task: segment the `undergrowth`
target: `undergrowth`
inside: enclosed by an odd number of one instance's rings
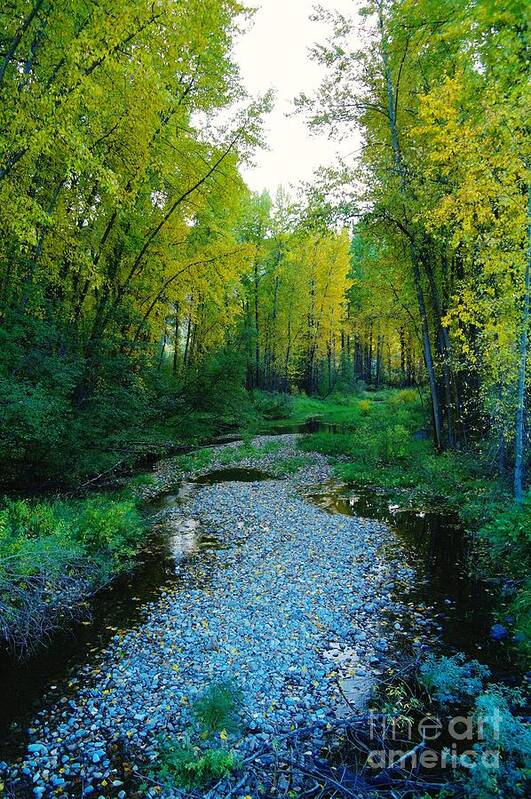
[[[144,537],[144,527],[134,500],[124,495],[115,497],[100,495],[84,499],[41,501],[3,499],[0,504],[0,637],[21,654],[26,654],[50,634],[62,616],[75,615],[77,603],[106,584],[114,575],[128,568],[136,555]]]
[[[240,760],[231,747],[240,729],[240,717],[242,702],[242,694],[236,683],[230,679],[211,684],[192,704],[191,709],[192,722],[180,741],[171,737],[161,740],[157,761],[150,777],[162,786],[186,789],[205,788],[227,776],[240,767]]]
[[[379,748],[370,755],[377,755],[377,763],[393,773],[393,765],[404,751],[410,753],[402,765],[416,774],[423,780],[440,785],[439,797],[463,796],[469,799],[522,799],[527,793],[531,752],[531,731],[523,715],[525,704],[523,694],[518,690],[490,682],[490,670],[476,661],[468,661],[459,653],[452,656],[429,656],[403,677],[386,680],[380,683],[373,698],[374,712],[383,714],[383,722],[375,726],[383,735],[375,741],[371,735],[371,746]],[[421,793],[410,792],[415,796],[425,796]]]

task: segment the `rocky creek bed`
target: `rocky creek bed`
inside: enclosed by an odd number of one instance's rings
[[[1,765],[7,795],[43,797],[62,796],[126,797],[162,794],[157,786],[138,789],[157,757],[162,737],[182,738],[191,721],[190,705],[211,682],[233,679],[243,693],[242,733],[231,745],[248,764],[231,780],[212,789],[208,796],[258,796],[253,760],[267,770],[267,756],[258,758],[261,748],[305,728],[300,744],[308,751],[318,752],[328,725],[364,706],[372,682],[380,676],[393,650],[393,637],[418,626],[419,635],[427,624],[421,613],[396,600],[395,587],[415,580],[388,525],[372,520],[328,514],[304,497],[309,487],[330,477],[327,459],[317,455],[289,478],[196,484],[172,506],[154,508],[156,524],[168,526],[178,550],[183,537],[204,541],[200,558],[189,571],[186,557],[176,558],[176,584],[161,588],[160,596],[145,606],[142,621],[129,630],[117,631],[108,645],[70,675],[62,695],[36,715],[28,729],[26,750],[17,762]],[[241,461],[237,466],[273,472],[280,461],[297,454],[294,436],[283,436],[278,450]],[[171,460],[159,466],[154,486],[143,489],[148,497],[170,491],[180,476]],[[392,541],[395,555],[382,554],[382,546]],[[253,443],[260,448],[269,441],[264,436]]]

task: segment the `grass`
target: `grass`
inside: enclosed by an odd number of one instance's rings
[[[216,453],[216,460],[225,465],[235,464],[247,459],[252,459],[259,458],[265,455],[277,452],[282,448],[280,442],[268,442],[261,446],[256,446],[249,442],[245,442],[235,447],[227,447],[221,450]]]
[[[355,413],[358,401],[355,397],[345,396],[336,396],[326,399],[321,399],[300,394],[293,397],[291,414],[285,418],[275,420],[270,426],[278,428],[305,423],[309,418],[318,417],[326,422],[342,424],[347,424],[351,422],[353,413]]]
[[[259,447],[254,445],[248,440],[239,445],[217,448],[205,447],[188,454],[179,456],[175,460],[176,470],[185,474],[189,474],[209,468],[215,464],[227,466],[236,464],[248,459],[258,458],[276,452],[281,448],[281,444],[277,442],[269,442]]]
[[[275,475],[283,477],[292,475],[304,467],[310,462],[309,458],[302,456],[291,456],[282,459],[275,464],[271,470]]]

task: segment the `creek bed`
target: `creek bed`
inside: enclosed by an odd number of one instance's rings
[[[78,675],[87,663],[97,661],[119,630],[121,635],[141,629],[161,595],[177,595],[183,582],[199,591],[209,588],[209,581],[218,579],[223,566],[222,550],[235,545],[230,540],[230,525],[219,538],[211,523],[204,528],[194,520],[183,518],[182,505],[188,506],[197,492],[236,482],[249,485],[251,508],[254,488],[273,477],[257,467],[215,469],[196,478],[177,482],[167,492],[150,503],[149,512],[155,519],[148,546],[134,572],[121,579],[94,600],[91,620],[58,637],[50,648],[23,666],[14,667],[5,660],[0,673],[4,696],[2,707],[3,734],[0,758],[11,759],[26,747],[28,723],[35,714],[77,695],[80,685]],[[423,623],[418,607],[431,604],[440,633],[450,646],[501,668],[505,658],[505,645],[491,646],[486,632],[492,620],[489,609],[480,603],[493,599],[487,588],[478,601],[483,614],[473,611],[478,595],[463,566],[462,536],[449,518],[435,519],[419,512],[416,516],[389,508],[382,496],[371,492],[354,491],[352,487],[327,482],[310,489],[308,483],[304,487],[305,494],[320,508],[355,520],[358,515],[391,523],[397,532],[382,537],[380,556],[399,579],[395,586],[395,595],[402,610],[411,608],[411,625],[386,620],[386,608],[375,602],[375,610],[399,649],[401,637],[410,637],[409,627]],[[323,656],[334,659],[352,655],[335,642]],[[403,580],[396,558],[396,544],[404,554]],[[362,524],[360,528],[374,529],[375,537],[382,536],[383,528]],[[430,640],[428,627],[417,628],[416,633]],[[410,563],[415,565],[416,581],[410,579]],[[447,535],[455,536],[450,547],[446,546]],[[230,521],[230,503],[225,507]]]

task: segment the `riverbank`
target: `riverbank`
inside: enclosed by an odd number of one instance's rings
[[[329,456],[335,478],[363,492],[371,491],[382,496],[397,512],[409,509],[453,515],[467,533],[469,543],[466,567],[470,572],[492,580],[505,607],[500,610],[498,634],[511,640],[520,653],[525,669],[531,661],[531,509],[531,495],[527,493],[520,504],[514,503],[510,473],[499,470],[499,464],[493,462],[489,442],[478,441],[465,451],[448,450],[441,453],[435,450],[429,436],[427,415],[421,392],[408,389],[366,392],[358,397],[348,397],[323,403],[321,419],[325,423],[301,439],[301,451],[316,451]],[[307,398],[295,398],[295,413],[308,402]]]

